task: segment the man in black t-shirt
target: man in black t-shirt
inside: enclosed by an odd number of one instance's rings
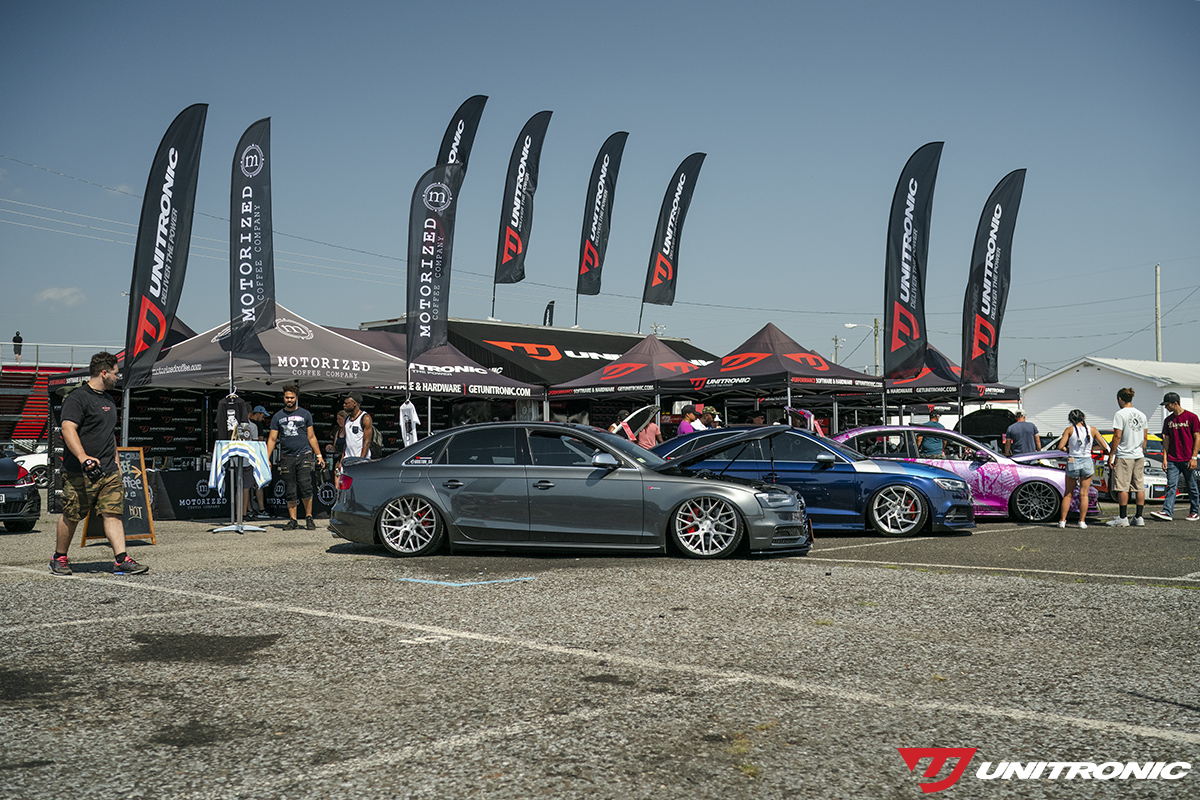
[[[69,394],[61,408],[62,436],[65,447],[64,462],[63,512],[57,527],[56,550],[50,564],[50,571],[56,575],[71,575],[67,552],[77,524],[94,512],[102,517],[105,535],[114,551],[114,574],[143,574],[149,567],[139,564],[127,555],[123,527],[124,487],[116,457],[115,429],[117,422],[116,402],[106,393],[115,387],[119,377],[116,356],[102,351],[91,358],[89,380]]]
[[[298,387],[294,385],[284,386],[284,409],[276,413],[271,421],[267,447],[268,462],[277,444],[280,448],[280,474],[284,481],[289,520],[284,526],[284,530],[294,530],[298,527],[297,514],[298,502],[303,502],[306,516],[306,528],[311,531],[316,529],[312,516],[312,472],[314,455],[322,470],[325,462],[316,438],[311,413],[298,406]]]

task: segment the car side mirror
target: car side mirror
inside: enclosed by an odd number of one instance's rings
[[[619,463],[615,457],[609,453],[601,452],[594,455],[592,459],[592,466],[598,468],[610,470],[619,468]]]
[[[836,459],[832,454],[825,452],[817,454],[816,459],[817,464],[823,467],[829,467],[836,463]]]
[[[974,450],[971,457],[973,461],[980,462],[985,462],[991,459],[985,451],[981,450]]]

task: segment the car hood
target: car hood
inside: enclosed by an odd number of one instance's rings
[[[696,449],[678,458],[672,459],[656,468],[661,471],[676,467],[685,468],[709,459],[712,454],[729,448],[741,443],[774,438],[787,432],[790,427],[782,425],[775,425],[755,428],[724,436],[714,436],[712,443]]]
[[[882,459],[865,459],[851,464],[855,472],[862,473],[891,474],[930,479],[945,478],[951,478],[961,481],[961,477],[952,472],[930,465],[911,461]]]

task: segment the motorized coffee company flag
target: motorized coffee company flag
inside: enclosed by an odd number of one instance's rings
[[[673,305],[678,275],[678,258],[681,233],[699,172],[706,155],[702,153],[694,153],[686,158],[676,170],[666,190],[660,212],[646,278],[642,302],[663,305]]]
[[[512,151],[502,200],[494,283],[517,283],[525,278],[524,264],[533,222],[533,202],[537,186],[540,157],[545,135],[552,112],[542,111],[530,118],[519,135]]]
[[[483,95],[476,95],[466,100],[459,108],[446,129],[438,155],[437,164],[442,165],[452,163],[460,163],[465,173],[469,156],[483,110],[488,98]]]
[[[998,365],[998,344],[1011,278],[1011,247],[1026,171],[1020,168],[1006,175],[996,186],[984,207],[976,233],[968,282],[964,299],[962,345],[962,378],[963,382],[994,383],[999,382]]]
[[[584,211],[578,264],[577,295],[596,295],[600,293],[602,269],[611,227],[612,212],[619,169],[628,132],[615,132],[605,141],[596,158],[590,177]]]
[[[913,377],[923,369],[928,340],[925,322],[925,275],[933,195],[943,142],[934,142],[922,146],[910,157],[901,174],[895,191],[889,220],[885,268],[885,335],[884,376],[889,379],[903,379]]]
[[[270,117],[252,123],[239,140],[232,162],[230,228],[230,281],[231,334],[228,340],[230,349],[234,354],[262,350],[252,344],[259,334],[273,327],[276,320],[271,187]]]
[[[465,168],[461,163],[440,164],[427,171],[416,184],[411,201],[408,258],[407,302],[406,306],[407,360],[410,366],[421,354],[448,341],[448,303],[451,280],[451,266],[456,206]]]
[[[187,108],[176,117],[163,137],[153,161],[143,201],[135,249],[125,350],[124,385],[126,389],[146,384],[173,321],[183,286],[189,248],[207,104],[196,104]]]

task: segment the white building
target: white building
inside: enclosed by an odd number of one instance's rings
[[[1133,405],[1147,415],[1150,433],[1160,431],[1165,412],[1160,404],[1165,393],[1173,391],[1179,394],[1181,406],[1194,411],[1200,404],[1200,363],[1167,362],[1087,357],[1022,386],[1022,404],[1028,419],[1036,425],[1043,436],[1060,434],[1068,425],[1068,413],[1075,408],[1083,409],[1089,423],[1100,429],[1110,428],[1113,416],[1118,409],[1116,394],[1119,389],[1129,387],[1135,390]]]

